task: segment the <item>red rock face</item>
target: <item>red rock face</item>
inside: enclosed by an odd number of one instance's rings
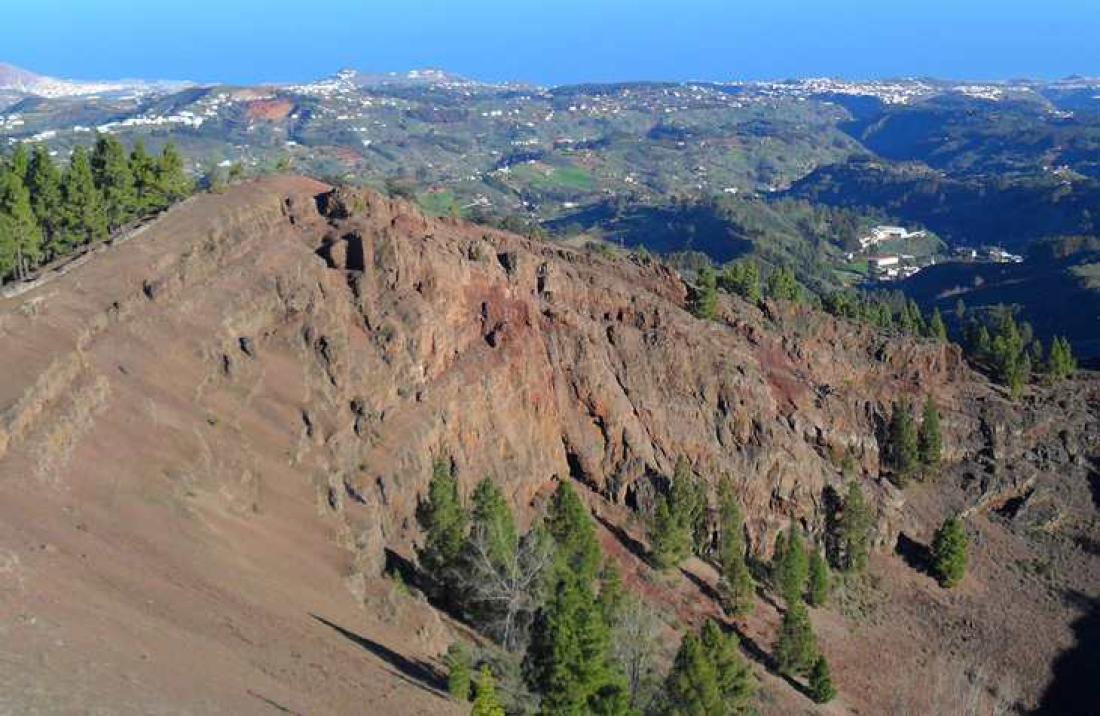
[[[248,102],[246,106],[246,111],[247,117],[251,120],[276,121],[286,118],[293,110],[295,105],[290,101],[282,99],[271,99],[269,100],[257,100]]]
[[[226,463],[248,463],[249,440],[230,450],[224,411],[264,433],[265,450],[288,453],[334,491],[336,504],[349,494],[378,547],[383,543],[405,550],[414,536],[412,515],[436,455],[453,457],[466,486],[488,474],[499,478],[522,510],[555,479],[576,478],[611,500],[643,508],[653,478],[670,475],[680,455],[702,476],[732,475],[740,487],[757,548],[764,550],[770,533],[794,519],[816,530],[823,487],[842,484],[839,466],[848,455],[870,491],[890,495],[877,479],[881,432],[892,399],[933,395],[945,409],[948,457],[959,460],[986,447],[979,406],[1007,410],[1001,400],[966,368],[956,347],[893,337],[796,306],[723,301],[719,321],[701,322],[685,310],[686,288],[678,275],[663,266],[606,258],[471,225],[426,218],[405,204],[371,194],[340,191],[316,202],[325,187],[299,179],[261,181],[178,209],[141,238],[5,306],[6,354],[14,378],[5,385],[7,465],[39,463],[38,470],[63,483],[74,468],[73,456],[91,443],[111,443],[108,415],[117,410],[139,415],[142,392],[162,393],[178,412],[170,421],[189,452],[204,450],[187,433],[199,429],[204,443],[223,441]],[[99,396],[57,455],[43,461],[30,435],[78,385]],[[141,442],[156,442],[156,420]],[[150,455],[150,461],[171,463],[170,454]]]
[[[608,500],[644,512],[681,455],[710,480],[729,473],[741,492],[754,551],[765,555],[776,531],[794,519],[814,533],[822,529],[822,492],[827,485],[842,488],[845,455],[879,511],[879,542],[890,547],[906,519],[900,494],[879,477],[880,443],[891,400],[933,395],[942,408],[948,463],[968,466],[993,456],[1002,467],[980,490],[991,499],[1043,474],[1036,446],[1063,445],[1066,462],[1096,445],[1063,436],[1066,425],[1090,423],[1090,392],[1062,396],[1059,410],[1037,400],[1014,407],[968,369],[956,347],[882,334],[799,306],[722,300],[717,321],[698,321],[685,308],[687,289],[678,274],[660,265],[599,256],[476,226],[426,218],[402,202],[286,177],[255,182],[191,200],[130,241],[103,251],[81,267],[0,304],[0,506],[12,531],[37,534],[74,506],[103,538],[96,548],[53,535],[49,537],[113,566],[126,544],[177,534],[161,546],[168,559],[154,568],[236,582],[231,564],[244,560],[264,565],[264,597],[242,585],[232,598],[242,612],[297,623],[275,596],[288,583],[313,589],[294,604],[356,584],[382,570],[385,547],[408,556],[417,537],[414,513],[437,455],[454,459],[464,490],[488,474],[498,480],[525,519],[558,479],[577,479]],[[340,565],[336,545],[353,555]]]

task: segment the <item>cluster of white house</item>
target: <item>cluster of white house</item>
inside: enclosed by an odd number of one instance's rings
[[[917,273],[928,265],[936,265],[935,257],[931,257],[926,264],[917,261],[916,256],[904,254],[896,255],[872,255],[867,258],[870,277],[879,281],[889,281],[905,279]],[[1024,260],[1022,256],[1010,253],[999,247],[985,247],[979,249],[963,246],[953,249],[953,254],[956,260],[1001,263],[1020,263]]]
[[[902,254],[903,255],[894,255],[872,256],[868,258],[868,265],[871,277],[881,281],[897,280],[907,278],[919,272],[922,267],[917,265],[915,256]]]
[[[1002,248],[995,246],[978,249],[967,246],[957,246],[954,250],[954,255],[959,259],[966,261],[984,261],[998,263],[1022,263],[1024,259],[1023,255],[1013,254],[1008,252]]]
[[[905,228],[896,226],[879,225],[872,228],[870,234],[859,238],[859,242],[861,250],[865,250],[871,247],[884,242],[895,240],[918,239],[923,237],[927,234],[924,230],[920,230],[911,232]]]

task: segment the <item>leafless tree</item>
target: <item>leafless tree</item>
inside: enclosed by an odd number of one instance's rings
[[[628,681],[632,708],[643,709],[651,699],[658,678],[656,666],[660,648],[660,633],[662,624],[654,609],[638,598],[631,595],[626,598],[612,628],[612,641],[615,660],[621,665]]]
[[[554,559],[554,545],[548,535],[540,528],[533,529],[520,540],[516,551],[502,556],[493,554],[491,537],[482,529],[475,528],[469,537],[467,557],[467,569],[463,570],[464,589],[469,595],[470,603],[480,626],[508,651],[517,651],[525,644],[528,628],[540,602],[544,578]]]

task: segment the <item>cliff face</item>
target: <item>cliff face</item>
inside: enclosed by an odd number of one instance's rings
[[[384,548],[408,554],[417,535],[414,512],[436,455],[452,458],[465,488],[488,474],[499,480],[523,515],[553,488],[554,479],[576,478],[610,501],[645,512],[681,455],[703,476],[732,475],[744,502],[754,549],[765,553],[775,531],[793,520],[820,531],[823,488],[844,485],[841,464],[849,461],[879,510],[880,543],[890,546],[907,521],[901,495],[877,476],[890,400],[934,396],[943,410],[948,460],[973,478],[971,504],[1033,493],[1047,475],[1081,466],[1096,450],[1093,408],[1096,387],[1013,406],[967,368],[956,347],[892,337],[795,306],[722,300],[719,321],[699,321],[686,310],[687,290],[679,276],[663,266],[595,255],[453,221],[427,219],[403,203],[294,178],[276,178],[197,198],[174,210],[140,236],[0,306],[0,482],[13,531],[33,535],[53,528],[36,521],[57,513],[98,537],[91,547],[84,532],[48,538],[111,565],[135,542],[176,569],[207,575],[215,562],[230,574],[245,542],[259,549],[273,584],[306,580],[312,599],[335,583],[363,598],[385,561]],[[158,526],[173,532],[194,551],[178,554]],[[254,597],[239,586],[233,602],[251,606]],[[317,561],[317,573],[283,559]],[[440,645],[425,633],[422,648],[428,654]],[[310,705],[341,710],[323,698]]]
[[[230,483],[247,503],[263,484],[252,434],[261,431],[265,453],[275,448],[322,487],[323,500],[350,514],[377,557],[383,544],[404,549],[414,537],[412,514],[435,456],[450,456],[467,486],[487,474],[503,482],[517,507],[527,507],[557,479],[575,477],[609,499],[644,510],[682,455],[701,476],[732,475],[739,486],[756,542],[793,519],[816,530],[823,487],[842,485],[841,464],[847,460],[865,480],[877,477],[890,401],[932,395],[944,409],[947,457],[953,462],[984,456],[1006,466],[1035,451],[1063,414],[1014,408],[967,368],[955,346],[893,337],[791,305],[722,303],[719,321],[698,321],[686,310],[687,290],[679,276],[662,266],[599,256],[451,221],[427,219],[406,205],[368,193],[334,192],[305,180],[283,179],[237,188],[225,196],[203,197],[159,222],[148,234],[6,306],[2,317],[9,379],[3,383],[3,466],[59,484],[95,464],[75,458],[92,444],[115,447],[136,466],[184,470],[222,490]],[[899,496],[875,480],[867,482],[888,517]]]

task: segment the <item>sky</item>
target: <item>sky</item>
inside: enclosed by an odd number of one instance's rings
[[[346,66],[374,73],[432,67],[487,81],[523,81],[546,85],[615,80],[727,80],[833,76],[854,79],[919,76],[959,79],[1057,78],[1074,74],[1100,76],[1100,0],[597,0],[357,0],[3,0],[0,60],[43,74],[76,79],[171,79],[248,84],[318,79]]]

